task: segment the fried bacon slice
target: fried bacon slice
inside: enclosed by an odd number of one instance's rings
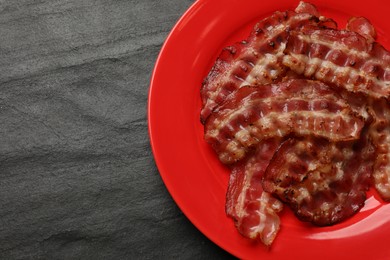
[[[234,219],[238,231],[244,236],[253,239],[259,239],[267,246],[271,244],[279,230],[280,226],[280,220],[278,214],[283,208],[282,203],[268,193],[263,191],[261,181],[262,176],[280,143],[279,139],[269,139],[260,143],[256,152],[243,161],[232,167],[227,195],[226,196],[226,211],[227,215]]]
[[[314,15],[312,16],[320,17],[320,13],[319,12],[315,6],[309,3],[303,2],[305,1],[300,1],[298,5],[295,9],[295,12],[298,13],[306,13]]]
[[[321,226],[330,225],[337,223],[355,214],[364,204],[366,197],[366,192],[370,184],[374,155],[374,147],[369,143],[367,138],[363,137],[360,141],[343,143],[331,143],[324,139],[313,138],[299,139],[289,139],[284,142],[270,163],[264,175],[263,186],[264,190],[276,196],[281,200],[287,203],[299,219]]]
[[[214,148],[222,162],[227,164],[235,162],[245,157],[250,148],[255,146],[264,139],[277,137],[281,138],[293,133],[300,136],[311,135],[325,138],[332,141],[340,141],[351,140],[359,138],[364,122],[354,114],[347,103],[333,90],[321,82],[301,79],[293,79],[285,82],[256,87],[245,87],[241,88],[231,95],[227,101],[211,114],[205,125],[205,139]]]
[[[389,102],[385,99],[375,100],[369,98],[368,105],[369,112],[373,115],[373,121],[369,128],[369,135],[376,149],[377,156],[376,157],[374,166],[373,177],[374,186],[383,199],[390,202],[390,106]]]
[[[355,214],[364,204],[366,191],[371,181],[384,200],[390,201],[390,85],[390,54],[385,48],[375,41],[376,35],[375,29],[365,17],[354,17],[349,20],[345,30],[338,30],[337,25],[333,20],[320,15],[315,6],[301,1],[295,11],[277,12],[259,22],[254,28],[247,39],[223,50],[202,85],[201,92],[202,104],[201,121],[205,126],[205,139],[214,149],[222,162],[229,165],[231,172],[226,201],[226,214],[234,219],[238,231],[244,236],[253,239],[259,239],[267,246],[271,245],[280,227],[279,213],[283,207],[281,200],[288,205],[300,219],[321,226],[335,224]]]
[[[334,22],[330,19],[320,19],[316,16],[318,13],[313,5],[302,2],[301,7],[297,8],[297,12],[292,11],[280,12],[278,11],[258,23],[254,28],[250,35],[246,40],[229,47],[224,48],[215,63],[202,85],[201,91],[201,95],[203,106],[201,113],[201,121],[205,122],[210,113],[234,91],[239,88],[246,85],[262,85],[278,81],[282,79],[286,72],[286,68],[281,62],[281,58],[286,45],[288,35],[288,31],[306,26],[317,28],[325,26],[336,26]]]
[[[376,31],[374,27],[367,18],[363,17],[351,17],[348,21],[346,28],[347,30],[355,32],[365,37],[368,42],[374,42],[376,38]]]
[[[351,92],[360,92],[375,98],[390,97],[390,53],[379,44],[370,42],[360,34],[353,31],[342,30],[302,28],[304,29],[291,31],[289,37],[283,58],[283,64],[295,72],[303,75],[308,78],[314,78],[328,84],[334,84],[340,88],[344,88]]]
[[[390,201],[390,103],[386,98],[376,99],[359,94],[345,91],[341,91],[340,94],[349,104],[355,113],[360,114],[366,123],[368,137],[375,148],[376,157],[374,159],[374,167],[372,175],[373,183],[380,196],[386,201]]]

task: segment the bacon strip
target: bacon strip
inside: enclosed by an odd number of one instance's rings
[[[352,92],[361,92],[367,95],[375,98],[386,97],[390,97],[390,53],[377,43],[370,43],[362,36],[355,32],[343,30],[333,30],[329,29],[315,30],[304,28],[306,29],[291,31],[283,59],[283,64],[295,72],[309,78],[314,78],[324,82],[333,84]]]
[[[362,95],[354,94],[342,90],[341,95],[349,104],[355,113],[362,115],[366,123],[367,129],[367,135],[372,142],[375,148],[376,158],[374,158],[374,168],[372,176],[374,186],[382,198],[386,201],[390,201],[390,106],[389,101],[383,98],[378,100],[373,98]]]
[[[205,125],[205,140],[212,145],[222,162],[227,164],[235,162],[243,158],[250,149],[266,138],[283,137],[293,133],[300,136],[311,135],[322,137],[335,141],[357,139],[363,126],[363,121],[355,116],[346,102],[327,86],[319,82],[294,79],[285,82],[252,88],[248,87],[239,89],[221,106],[210,116]]]
[[[305,1],[300,1],[298,5],[295,10],[296,13],[306,13],[311,14],[319,18],[320,14],[315,6],[309,3],[303,2]]]
[[[365,137],[354,143],[330,143],[325,140],[308,138],[303,140],[290,139],[283,143],[264,174],[263,186],[265,191],[270,192],[289,205],[299,219],[321,226],[335,224],[355,214],[364,204],[366,197],[365,193],[369,186],[373,163],[374,149]]]
[[[205,122],[210,113],[234,91],[239,88],[246,85],[261,85],[271,83],[282,79],[287,69],[282,65],[281,61],[287,40],[289,30],[300,28],[306,26],[317,27],[332,24],[327,21],[321,21],[316,17],[312,13],[316,13],[314,5],[306,4],[304,8],[298,9],[298,13],[292,11],[280,12],[276,12],[258,23],[254,28],[247,40],[226,48],[221,53],[210,72],[203,83],[201,91],[203,106],[201,113],[201,121]],[[308,10],[309,13],[303,13]]]
[[[348,21],[346,28],[347,30],[352,31],[358,33],[367,39],[368,42],[374,42],[376,38],[376,32],[374,27],[367,18],[363,17],[351,17]]]
[[[372,176],[374,186],[382,198],[386,201],[390,201],[390,106],[389,101],[383,98],[378,100],[367,96],[355,94],[345,91],[341,91],[341,95],[349,104],[355,113],[362,115],[366,123],[368,137],[372,142],[375,148],[376,157],[374,159],[374,168]]]
[[[261,178],[272,157],[279,146],[280,141],[276,139],[270,139],[259,144],[257,151],[244,162],[241,162],[232,168],[228,190],[226,198],[226,211],[227,215],[234,219],[238,231],[244,236],[253,239],[260,239],[266,245],[270,245],[273,241],[280,228],[280,220],[277,214],[282,210],[283,206],[281,202],[273,197],[268,193],[263,191],[261,184]]]
[[[373,114],[374,119],[369,129],[369,135],[372,141],[376,148],[377,156],[375,162],[373,175],[373,179],[375,187],[378,192],[385,201],[390,201],[390,105],[387,100],[383,99],[379,100],[375,100],[369,99],[369,105],[370,113]]]

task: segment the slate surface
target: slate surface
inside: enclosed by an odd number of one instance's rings
[[[149,82],[153,66],[163,42],[174,24],[193,1],[184,0],[0,0],[0,247],[0,259],[226,259],[232,257],[212,243],[195,228],[180,211],[171,198],[162,182],[152,156],[147,131],[146,107]]]

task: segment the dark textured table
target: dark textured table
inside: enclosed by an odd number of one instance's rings
[[[189,0],[25,0],[17,1],[0,0],[0,133],[0,259],[208,259],[224,259],[232,257],[212,243],[195,228],[180,211],[165,188],[154,162],[148,138],[146,108],[150,76],[162,44],[175,22],[193,2]]]

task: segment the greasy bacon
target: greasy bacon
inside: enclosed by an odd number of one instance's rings
[[[282,201],[286,203],[300,219],[321,226],[334,224],[352,216],[364,205],[367,190],[371,182],[384,200],[390,201],[390,88],[390,53],[381,45],[375,41],[377,31],[365,17],[350,17],[345,30],[339,30],[335,21],[321,15],[314,5],[300,1],[295,11],[277,12],[259,22],[246,40],[224,48],[202,84],[201,93],[202,102],[201,121],[205,127],[205,139],[214,149],[222,163],[229,165],[231,172],[226,201],[226,212],[235,222],[237,229],[243,236],[253,239],[259,239],[267,246],[271,245],[280,227],[279,212],[283,209]]]
[[[297,13],[307,13],[312,15],[318,18],[319,19],[318,24],[320,27],[324,28],[328,28],[337,29],[337,24],[333,19],[325,17],[320,15],[320,13],[314,5],[301,1],[300,2],[296,8],[295,11]]]
[[[376,32],[374,27],[367,18],[363,17],[351,17],[348,21],[346,28],[347,30],[355,32],[361,35],[366,38],[368,42],[374,42],[376,37]]]
[[[326,85],[316,81],[293,79],[285,82],[256,87],[245,87],[241,88],[231,95],[229,99],[215,111],[211,115],[205,125],[205,139],[214,149],[223,163],[233,163],[243,158],[250,149],[266,138],[283,137],[293,133],[300,136],[311,135],[327,138],[332,141],[339,141],[357,139],[363,126],[363,121],[356,117],[345,101]]]
[[[314,78],[323,82],[333,84],[352,92],[360,92],[375,98],[390,97],[390,53],[377,43],[371,43],[358,33],[352,31],[327,29],[315,30],[306,28],[301,30],[295,30],[290,33],[288,41],[283,58],[283,64],[295,72],[303,75],[308,78]]]
[[[349,217],[358,211],[364,204],[366,197],[365,192],[369,187],[374,155],[374,149],[365,137],[354,143],[331,143],[323,139],[309,138],[301,140],[295,139],[290,139],[283,143],[264,174],[263,186],[265,191],[270,192],[289,205],[299,219],[321,226],[335,224]]]
[[[298,13],[307,13],[317,17],[320,17],[320,14],[316,7],[313,5],[312,4],[301,1],[300,2],[296,8],[295,7],[295,12]]]
[[[201,113],[201,121],[204,122],[216,106],[223,102],[225,98],[237,89],[246,85],[261,85],[274,82],[282,79],[286,72],[286,68],[281,62],[287,39],[289,30],[300,28],[306,26],[317,28],[328,25],[334,26],[330,20],[319,20],[315,15],[315,7],[306,3],[296,12],[292,11],[281,12],[277,12],[259,22],[254,28],[247,40],[225,48],[220,55],[202,85],[201,94],[203,106]]]
[[[341,91],[341,95],[349,104],[355,113],[362,115],[367,125],[367,136],[372,142],[375,149],[376,157],[373,159],[374,163],[374,167],[372,175],[373,183],[380,196],[386,201],[390,201],[390,106],[389,101],[383,98],[378,100],[364,95],[354,94],[345,91]]]
[[[370,113],[373,115],[373,122],[370,126],[369,131],[369,135],[372,141],[376,148],[377,156],[375,160],[373,176],[373,181],[376,189],[383,199],[390,202],[390,105],[387,100],[383,99],[377,100],[368,99]]]
[[[270,139],[260,143],[256,152],[245,160],[236,165],[232,169],[228,190],[226,197],[226,211],[227,215],[234,219],[237,230],[244,236],[253,239],[260,239],[266,245],[270,245],[273,241],[280,228],[280,220],[278,214],[283,208],[283,204],[268,193],[263,191],[261,181],[262,176],[279,145],[280,141],[276,139]]]

